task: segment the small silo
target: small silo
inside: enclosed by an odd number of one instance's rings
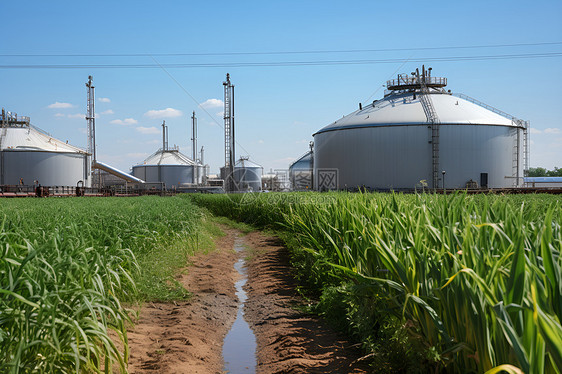
[[[159,149],[141,163],[132,167],[132,175],[141,179],[147,183],[163,183],[165,188],[170,189],[177,188],[185,184],[191,184],[195,183],[194,176],[194,172],[197,166],[201,170],[197,179],[200,184],[203,171],[202,165],[197,165],[190,159],[179,151],[179,149]]]
[[[0,119],[1,124],[0,135],[0,185],[14,185],[19,184],[21,179],[25,185],[33,185],[35,181],[44,186],[76,186],[79,181],[83,182],[85,186],[91,186],[89,156],[84,150],[52,137],[47,133],[30,124],[30,117],[20,116],[3,110]]]
[[[295,161],[289,166],[289,176],[291,185],[291,189],[295,191],[307,191],[313,189],[313,151],[311,150],[305,154]]]
[[[379,190],[412,190],[423,185],[433,188],[501,188],[521,186],[528,163],[528,134],[529,122],[521,120],[481,102],[461,94],[453,94],[443,88],[447,85],[447,78],[431,77],[431,70],[422,69],[411,74],[399,74],[397,78],[387,82],[387,91],[382,99],[363,105],[359,104],[359,109],[314,133],[314,187],[319,190],[330,189],[352,189],[363,188]]]
[[[201,184],[204,173],[204,166],[195,162],[179,151],[179,148],[168,148],[167,131],[167,127],[163,122],[163,147],[155,152],[141,163],[132,167],[132,175],[148,183],[162,183],[166,189],[175,189],[187,184]]]
[[[237,192],[256,192],[261,191],[261,187],[262,185],[261,180],[263,172],[263,167],[249,160],[249,157],[242,157],[235,163],[234,170],[234,183]],[[228,175],[228,171],[225,167],[221,167],[221,175],[224,180],[227,180]]]

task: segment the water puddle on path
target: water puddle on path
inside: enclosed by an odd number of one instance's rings
[[[255,353],[256,351],[256,340],[253,332],[244,318],[244,304],[247,299],[246,293],[243,288],[247,281],[247,276],[244,268],[245,260],[241,258],[235,263],[234,268],[241,274],[242,278],[235,283],[236,292],[239,302],[237,317],[229,332],[225,338],[223,346],[223,356],[225,364],[224,370],[228,373],[232,374],[245,373],[255,373],[256,361]],[[237,253],[244,251],[243,238],[235,237],[234,248]]]

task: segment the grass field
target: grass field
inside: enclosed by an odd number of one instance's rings
[[[458,194],[445,196],[427,195],[320,193],[268,194],[192,196],[192,200],[216,214],[261,227],[271,227],[284,232],[293,251],[293,260],[303,282],[318,295],[317,311],[355,335],[370,355],[375,370],[382,372],[424,372],[491,373],[503,371],[517,373],[559,373],[562,367],[562,263],[561,198],[547,195],[473,196]]]
[[[124,308],[123,302],[132,303],[147,300],[169,300],[189,297],[189,293],[174,280],[174,271],[186,264],[187,257],[197,249],[209,247],[210,243],[199,233],[206,228],[200,212],[188,199],[152,197],[133,198],[2,199],[0,208],[0,372],[46,372],[99,372],[105,368],[118,367],[125,371],[128,354],[127,350],[126,325],[129,320],[129,311]],[[109,336],[109,330],[122,342],[125,351],[119,351]]]

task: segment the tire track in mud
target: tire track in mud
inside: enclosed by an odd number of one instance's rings
[[[177,278],[194,296],[188,301],[169,303],[148,303],[142,307],[138,321],[128,334],[130,352],[129,373],[224,373],[224,363],[222,355],[223,342],[236,317],[239,304],[234,285],[241,275],[234,269],[234,263],[242,256],[249,256],[246,265],[248,281],[244,288],[248,296],[244,308],[245,318],[257,338],[256,373],[368,373],[368,367],[359,360],[361,352],[343,337],[332,330],[316,317],[296,310],[294,306],[304,301],[295,292],[297,285],[292,275],[288,251],[279,239],[255,231],[245,235],[236,230],[222,227],[227,236],[217,239],[215,251],[194,256],[186,274],[182,274]],[[248,249],[238,254],[234,252],[234,238],[238,235]]]

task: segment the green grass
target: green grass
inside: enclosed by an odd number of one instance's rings
[[[334,320],[338,319],[364,346],[379,364],[389,365],[382,370],[410,372],[414,364],[422,371],[470,373],[493,372],[501,369],[513,372],[558,373],[562,365],[562,259],[561,198],[557,196],[530,195],[502,196],[367,194],[331,193],[270,194],[215,196],[192,196],[193,201],[215,213],[259,227],[283,229],[291,237],[294,263],[303,282],[320,294],[319,312]],[[387,347],[393,347],[399,354],[392,356]],[[399,356],[406,357],[403,361],[395,360]]]
[[[206,234],[210,227],[202,213],[187,200],[179,198],[141,197],[133,198],[3,199],[0,205],[0,372],[100,372],[103,368],[118,367],[125,372],[128,358],[126,327],[130,317],[122,302],[132,303],[150,300],[186,299],[190,294],[173,278],[177,270],[185,265],[189,256],[198,249],[209,250],[213,244]],[[121,352],[107,334],[112,329],[125,349]]]

